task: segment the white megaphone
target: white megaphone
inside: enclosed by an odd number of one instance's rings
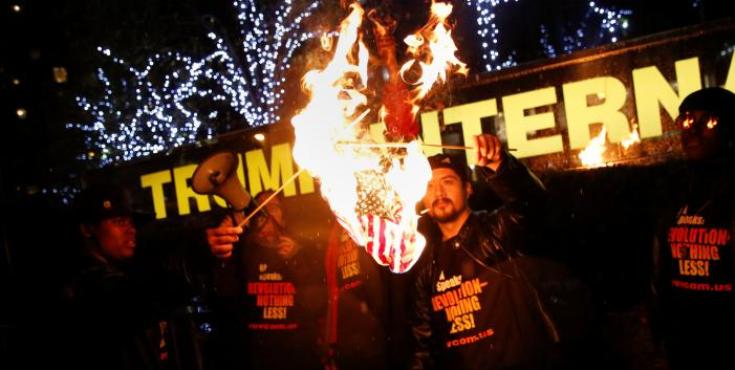
[[[245,191],[243,186],[236,175],[236,172],[239,162],[238,156],[232,152],[219,152],[210,156],[200,163],[195,170],[192,179],[192,188],[197,194],[206,195],[216,195],[226,200],[229,205],[237,212],[242,211],[247,208],[251,201],[251,196]]]

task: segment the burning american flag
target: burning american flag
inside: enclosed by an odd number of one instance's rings
[[[363,40],[362,26],[365,11],[357,2],[350,5],[350,14],[342,21],[335,46],[331,37],[324,36],[321,43],[326,51],[334,51],[332,59],[323,69],[309,71],[303,78],[304,89],[310,93],[310,102],[292,120],[296,138],[293,155],[299,165],[320,180],[322,194],[339,221],[356,243],[364,247],[378,263],[397,273],[408,271],[418,259],[426,243],[424,237],[417,232],[418,220],[414,205],[423,197],[432,172],[415,135],[419,130],[413,128],[420,103],[436,84],[454,72],[467,73],[466,66],[455,57],[456,49],[446,20],[453,7],[448,3],[431,3],[432,16],[427,25],[406,39],[408,54],[413,58],[400,69],[387,63],[391,74],[389,83],[408,92],[399,94],[406,109],[392,102],[381,107],[381,117],[399,117],[399,126],[404,127],[399,135],[387,135],[393,145],[388,148],[370,138],[367,123],[363,121],[370,111],[367,105],[369,52]],[[408,70],[419,77],[410,82],[401,76]],[[412,88],[398,85],[408,83]]]

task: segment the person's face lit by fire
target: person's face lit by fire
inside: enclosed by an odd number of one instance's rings
[[[83,232],[85,236],[95,241],[95,252],[105,259],[117,261],[122,261],[127,260],[133,257],[137,243],[136,242],[136,236],[137,232],[131,217],[124,216],[105,219],[95,224],[83,226]]]
[[[698,110],[684,111],[676,120],[680,129],[682,130],[681,139],[684,152],[688,159],[693,160],[703,160],[712,158],[719,153],[721,144],[719,121],[718,117],[706,111]]]
[[[427,191],[423,199],[423,205],[428,211],[430,216],[439,223],[456,221],[463,213],[469,212],[467,201],[471,192],[471,187],[469,183],[463,182],[456,172],[448,168],[437,168],[432,170],[432,177],[427,186]]]
[[[274,197],[263,207],[267,214],[261,212],[255,220],[255,232],[254,237],[259,244],[267,246],[276,246],[282,233],[281,229],[285,226],[281,202],[278,197]],[[272,193],[268,192],[259,194],[255,199],[258,204],[262,204]]]

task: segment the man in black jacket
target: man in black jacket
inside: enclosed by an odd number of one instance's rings
[[[735,365],[731,352],[735,344],[735,291],[735,241],[732,236],[735,231],[735,178],[733,170],[735,155],[735,94],[722,88],[708,88],[694,92],[685,98],[680,107],[680,114],[676,121],[681,131],[682,147],[688,163],[667,179],[673,195],[659,214],[654,250],[654,291],[658,309],[654,313],[655,334],[663,341],[671,369],[732,369]]]
[[[171,335],[168,325],[172,309],[178,304],[186,303],[189,297],[181,280],[161,288],[162,282],[152,280],[150,273],[143,271],[139,263],[134,263],[139,243],[137,223],[146,217],[142,214],[134,212],[122,189],[112,185],[99,185],[88,188],[75,199],[75,211],[84,245],[77,272],[64,289],[71,317],[67,317],[68,333],[74,333],[74,338],[60,345],[70,347],[64,355],[73,369],[173,369],[178,367],[169,352]]]
[[[481,135],[474,138],[477,151],[476,175],[479,181],[486,183],[503,202],[503,206],[493,212],[473,213],[468,205],[468,200],[473,191],[466,166],[454,158],[441,154],[430,158],[432,177],[422,202],[441,231],[441,240],[430,241],[431,261],[419,271],[416,283],[416,317],[412,330],[417,343],[411,368],[468,369],[532,369],[546,368],[548,363],[546,355],[551,344],[557,339],[555,329],[524,273],[519,269],[521,252],[527,244],[525,238],[531,212],[544,197],[544,188],[535,176],[515,158],[503,151],[499,139],[491,135]]]

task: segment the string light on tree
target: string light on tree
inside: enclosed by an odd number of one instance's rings
[[[290,68],[289,62],[296,50],[307,40],[313,38],[315,34],[308,32],[300,32],[302,22],[314,12],[318,6],[320,2],[313,2],[303,11],[296,15],[293,19],[289,19],[293,9],[293,0],[285,0],[278,6],[270,23],[273,27],[269,27],[263,20],[263,13],[258,11],[254,0],[247,1],[237,1],[235,5],[238,11],[238,19],[242,42],[242,49],[245,55],[254,99],[261,112],[254,125],[258,126],[279,121],[275,108],[280,105],[284,91],[281,86],[286,81],[284,72]]]
[[[628,22],[627,17],[631,15],[633,11],[626,9],[616,9],[613,7],[607,7],[598,6],[593,2],[589,3],[591,10],[601,18],[600,28],[598,32],[598,36],[603,43],[606,39],[613,43],[619,41],[621,31],[628,28]]]
[[[629,26],[629,22],[628,18],[632,15],[632,10],[626,9],[617,9],[613,7],[605,7],[598,4],[593,1],[589,1],[587,9],[581,21],[575,26],[567,27],[573,31],[567,29],[563,30],[560,42],[562,54],[566,54],[586,48],[617,42],[624,36]],[[540,42],[542,49],[548,57],[556,57],[559,53],[552,42],[547,28],[543,23],[540,27]]]
[[[230,45],[213,31],[206,36],[212,41],[214,52],[203,57],[196,57],[176,52],[170,52],[149,56],[143,66],[133,66],[107,48],[98,46],[98,51],[107,59],[109,66],[97,69],[97,78],[103,91],[99,98],[77,97],[77,105],[92,117],[91,122],[69,123],[66,127],[83,131],[88,152],[79,159],[101,166],[145,156],[212,137],[218,133],[218,118],[227,113],[242,118],[243,126],[256,127],[278,122],[277,108],[283,104],[285,73],[290,67],[290,59],[306,40],[313,38],[315,34],[303,31],[303,23],[320,6],[318,1],[310,2],[300,9],[294,9],[293,0],[284,0],[277,6],[260,7],[255,0],[237,0],[233,4],[237,14],[241,42],[238,47]]]
[[[550,36],[546,27],[544,24],[540,24],[540,43],[542,47],[543,51],[547,57],[551,58],[555,58],[557,56],[555,47],[553,45],[550,39]]]
[[[55,187],[46,187],[42,188],[40,192],[44,195],[51,198],[55,198],[59,202],[65,205],[71,205],[74,198],[81,191],[78,187],[71,185],[62,185]]]
[[[477,28],[477,33],[480,38],[481,46],[483,51],[482,55],[484,66],[487,71],[492,71],[517,65],[512,51],[508,56],[502,56],[498,49],[500,37],[500,30],[497,25],[496,21],[497,13],[496,9],[500,6],[506,6],[508,2],[515,3],[519,0],[467,0],[467,5],[475,9],[477,16],[476,22]]]
[[[720,57],[726,57],[731,56],[734,52],[735,54],[735,44],[727,44],[720,50],[720,54],[719,52]]]

